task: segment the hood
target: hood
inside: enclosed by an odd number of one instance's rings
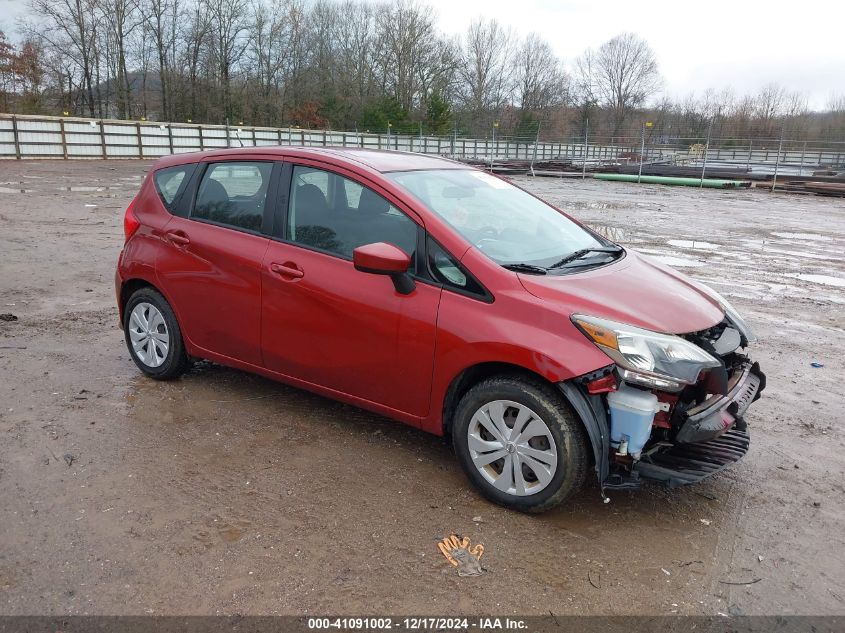
[[[627,254],[622,260],[600,268],[566,275],[539,275],[519,274],[519,279],[526,290],[538,298],[559,303],[568,316],[577,313],[608,318],[662,333],[680,334],[703,330],[720,322],[725,314],[718,301],[699,284],[688,279],[682,274],[630,249],[626,249]]]

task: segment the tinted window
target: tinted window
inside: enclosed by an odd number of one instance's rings
[[[446,251],[438,244],[429,238],[427,247],[429,270],[433,278],[445,287],[482,296],[487,294],[482,286]]]
[[[203,177],[198,190],[196,201],[191,217],[210,221],[241,229],[260,231],[263,217],[272,166],[270,162],[227,162],[209,165]]]
[[[180,193],[183,183],[185,183],[189,174],[193,169],[195,165],[184,165],[159,170],[154,173],[154,181],[158,194],[166,208],[173,213],[174,205],[177,195]]]
[[[307,167],[295,166],[293,170],[288,219],[288,238],[295,242],[350,258],[354,249],[363,245],[378,242],[385,242],[395,245],[413,257],[416,249],[417,225],[403,213],[394,207],[384,198],[372,190],[353,181],[333,173]]]

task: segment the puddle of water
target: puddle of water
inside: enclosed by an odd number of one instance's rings
[[[813,283],[845,288],[845,279],[828,275],[824,275],[807,273],[787,273],[786,276],[806,281]]]
[[[667,240],[668,245],[677,246],[675,247],[702,250],[718,250],[721,246],[721,245],[704,241],[692,240]]]
[[[69,186],[67,187],[62,187],[58,188],[59,191],[78,192],[101,192],[105,191],[118,190],[122,187],[110,186]]]
[[[832,241],[833,237],[812,233],[777,232],[770,233],[775,236],[787,239],[818,241]]]
[[[700,267],[705,266],[705,262],[698,261],[669,255],[653,254],[649,256],[667,265],[678,267]]]
[[[20,188],[0,187],[0,194],[10,194],[31,193],[35,191],[31,189]]]
[[[843,261],[842,258],[826,254],[809,253],[805,252],[800,252],[775,248],[771,248],[766,252],[782,255],[787,255],[811,259],[829,261]]]

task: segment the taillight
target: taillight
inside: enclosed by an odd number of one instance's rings
[[[124,226],[125,242],[129,240],[140,227],[140,223],[134,212],[134,208],[137,198],[136,198],[131,201],[126,210],[124,218]]]

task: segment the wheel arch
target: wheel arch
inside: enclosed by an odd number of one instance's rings
[[[452,419],[459,403],[464,394],[475,385],[487,378],[499,375],[511,375],[517,377],[524,377],[542,382],[549,385],[554,384],[541,374],[533,370],[520,365],[506,362],[491,361],[477,363],[463,369],[451,381],[446,391],[441,410],[441,416],[442,434],[447,435],[451,434]]]
[[[168,295],[157,285],[148,279],[143,277],[131,277],[121,283],[119,291],[119,314],[122,326],[124,321],[124,316],[125,307],[130,297],[138,290],[144,288],[150,288],[160,294],[169,305],[175,316],[186,344],[190,344],[189,339],[184,329],[177,307]]]
[[[581,424],[591,450],[592,464],[596,469],[600,482],[606,478],[608,469],[607,460],[601,458],[610,444],[607,429],[608,423],[597,396],[588,396],[572,381],[554,382],[536,371],[523,366],[505,362],[481,362],[466,368],[453,378],[447,389],[442,408],[442,432],[445,436],[450,437],[454,414],[463,395],[476,384],[492,376],[507,375],[526,378],[551,386],[567,403]]]

